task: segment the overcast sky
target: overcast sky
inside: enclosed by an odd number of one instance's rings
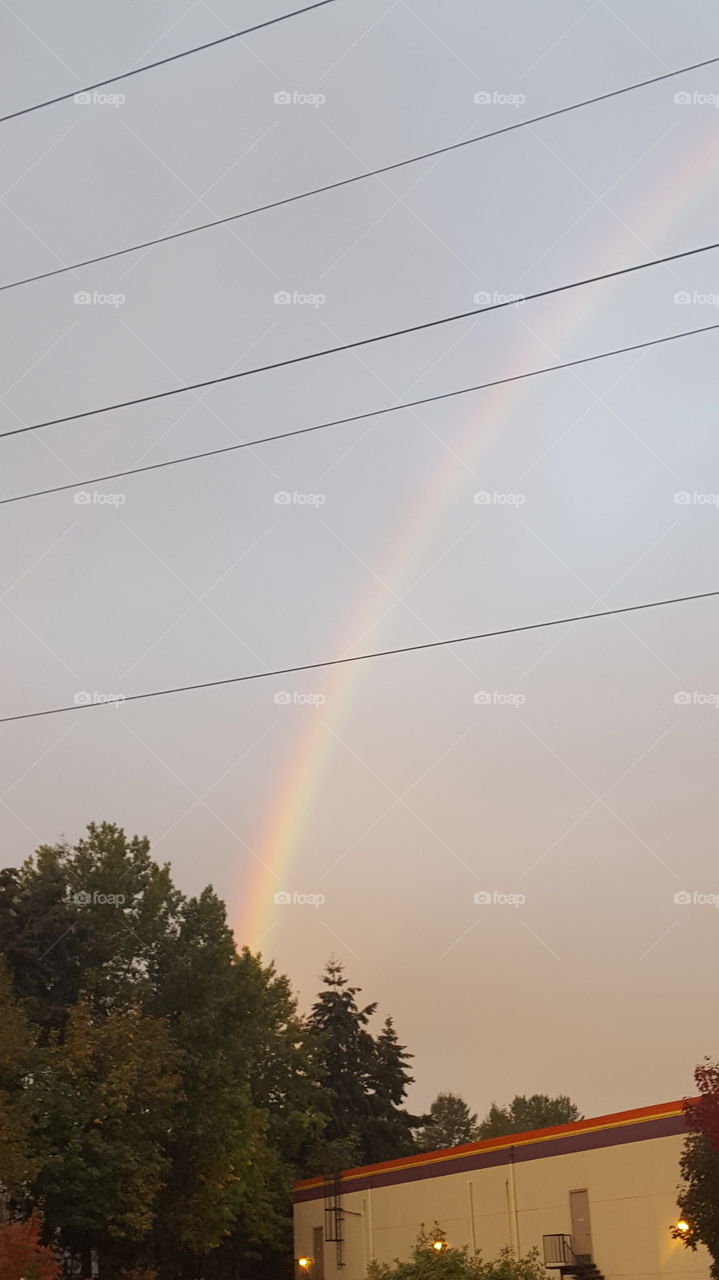
[[[88,820],[110,820],[148,837],[187,894],[210,882],[225,899],[236,936],[288,972],[307,1010],[332,952],[415,1054],[412,1106],[425,1108],[439,1089],[458,1090],[480,1112],[521,1092],[569,1093],[587,1115],[690,1094],[694,1063],[719,1049],[707,1005],[719,934],[716,795],[719,683],[714,599],[336,668],[0,726],[3,861],[16,866],[41,842],[79,838]],[[108,483],[81,484],[99,475],[366,412],[719,322],[719,256],[710,253],[613,281],[206,390],[17,436],[2,444],[2,497],[77,481],[78,489],[2,507],[3,715],[206,681],[719,589],[716,332],[495,389]],[[227,226],[1,294],[3,431],[325,348],[529,293],[716,240],[719,65]],[[343,0],[73,101],[3,123],[2,281],[13,280],[317,187],[719,54],[719,28],[710,0],[570,0]],[[1,0],[2,114],[283,13],[268,1],[129,4]]]

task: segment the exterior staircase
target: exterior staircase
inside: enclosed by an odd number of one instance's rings
[[[568,1234],[543,1235],[543,1249],[545,1266],[558,1272],[560,1277],[571,1277],[575,1280],[604,1280],[603,1275],[590,1255],[575,1255],[572,1246],[572,1237]]]

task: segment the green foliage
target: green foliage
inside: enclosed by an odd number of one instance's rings
[[[508,1107],[500,1107],[493,1102],[488,1113],[479,1126],[479,1138],[485,1139],[550,1127],[576,1121],[583,1118],[576,1106],[569,1097],[562,1095],[553,1098],[546,1095],[533,1095],[528,1098],[522,1095],[515,1097]]]
[[[694,1251],[702,1243],[711,1255],[710,1273],[713,1280],[719,1280],[719,1065],[706,1059],[695,1071],[695,1079],[699,1096],[695,1102],[684,1104],[691,1131],[686,1138],[680,1164],[683,1185],[678,1196],[678,1204],[681,1218],[688,1223],[688,1230],[680,1233],[674,1226],[672,1233],[674,1237],[680,1239],[686,1247]]]
[[[29,1151],[29,1071],[31,1059],[32,1039],[27,1022],[14,1000],[9,975],[0,957],[0,1186],[10,1192],[18,1192],[34,1168]]]
[[[438,1094],[432,1104],[425,1124],[417,1131],[417,1148],[422,1151],[431,1151],[444,1149],[472,1142],[479,1138],[479,1131],[476,1114],[470,1112],[469,1108],[462,1098],[450,1092]]]
[[[674,1226],[671,1234],[683,1242],[685,1246],[695,1251],[699,1244],[705,1244],[713,1260],[710,1268],[712,1280],[719,1280],[719,1153],[703,1134],[691,1133],[687,1137],[680,1163],[680,1168],[684,1184],[678,1196],[679,1215],[689,1224],[689,1231],[679,1233]]]
[[[399,1042],[391,1018],[386,1019],[380,1035],[375,1039],[367,1027],[377,1007],[376,1002],[360,1008],[355,1000],[360,989],[348,986],[341,963],[330,960],[323,976],[324,987],[312,1008],[309,1025],[314,1037],[314,1057],[322,1090],[326,1121],[319,1148],[314,1154],[315,1163],[323,1163],[325,1170],[390,1159],[416,1150],[411,1130],[423,1119],[409,1114],[400,1105],[413,1079],[407,1065],[411,1056]]]
[[[114,1011],[100,1022],[84,1002],[71,1009],[62,1040],[57,1033],[39,1059],[34,1094],[36,1117],[33,1140],[40,1169],[35,1184],[36,1194],[42,1198],[48,1228],[61,1228],[69,1241],[89,1238],[141,1240],[152,1225],[154,1204],[168,1167],[163,1146],[180,1083],[175,1071],[175,1058],[165,1024],[136,1010]]]
[[[467,1247],[459,1248],[450,1246],[442,1229],[436,1223],[433,1231],[428,1231],[422,1226],[409,1260],[404,1262],[397,1259],[391,1264],[370,1263],[366,1280],[546,1280],[546,1271],[536,1248],[516,1259],[508,1248],[503,1249],[495,1260],[484,1262],[479,1253],[471,1256]],[[437,1243],[443,1245],[442,1249],[434,1248]]]
[[[110,823],[91,824],[76,845],[43,846],[19,868],[0,872],[0,944],[8,972],[0,975],[0,1182],[26,1206],[42,1202],[46,1225],[83,1275],[89,1274],[92,1250],[99,1254],[102,1280],[152,1276],[154,1280],[189,1280],[201,1273],[211,1280],[284,1277],[292,1263],[291,1186],[296,1177],[412,1151],[412,1118],[400,1106],[412,1077],[390,1018],[375,1038],[367,1025],[377,1006],[361,1008],[335,965],[310,1019],[301,1019],[289,981],[246,948],[238,955],[223,904],[209,886],[196,898],[185,898],[173,885],[168,867],[153,862],[149,842]]]

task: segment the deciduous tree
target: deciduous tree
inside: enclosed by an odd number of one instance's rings
[[[680,1167],[683,1184],[677,1197],[681,1218],[688,1226],[680,1231],[674,1224],[673,1235],[694,1251],[700,1243],[706,1246],[712,1258],[711,1271],[712,1280],[719,1280],[719,1065],[707,1058],[694,1072],[698,1098],[685,1102],[685,1112],[690,1130],[685,1141]]]
[[[479,1138],[479,1130],[476,1114],[471,1113],[467,1104],[460,1096],[450,1092],[439,1093],[431,1105],[426,1124],[417,1132],[417,1144],[420,1150],[425,1151],[439,1150],[472,1142]]]
[[[494,1102],[479,1128],[479,1135],[481,1139],[505,1136],[509,1134],[550,1127],[573,1122],[582,1118],[578,1109],[568,1096],[562,1095],[555,1097],[544,1095],[533,1095],[528,1098],[523,1095],[517,1095],[507,1107],[500,1107]]]

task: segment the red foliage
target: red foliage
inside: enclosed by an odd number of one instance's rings
[[[51,1247],[42,1245],[40,1237],[41,1225],[40,1220],[36,1215],[24,1222],[8,1222],[0,1224],[0,1280],[61,1280],[62,1269]]]
[[[719,1148],[719,1064],[713,1063],[707,1058],[704,1063],[695,1069],[694,1076],[699,1094],[698,1098],[684,1104],[690,1126],[693,1130],[704,1135],[713,1146]]]

